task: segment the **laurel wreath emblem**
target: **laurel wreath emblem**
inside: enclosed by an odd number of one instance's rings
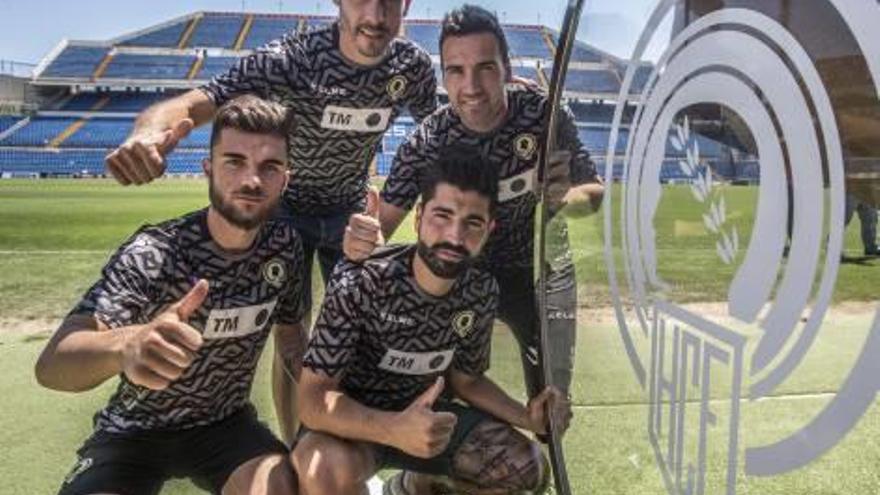
[[[724,196],[718,189],[710,171],[707,167],[702,174],[698,168],[700,161],[700,151],[699,144],[696,138],[692,139],[689,119],[685,117],[683,122],[674,125],[675,131],[669,138],[672,145],[678,152],[684,152],[685,158],[678,161],[682,169],[691,179],[690,189],[695,199],[707,207],[707,211],[702,216],[704,224],[708,231],[717,236],[716,245],[716,251],[722,262],[729,265],[734,261],[739,249],[739,236],[735,225],[731,225],[728,231],[724,228],[727,221],[727,204]]]

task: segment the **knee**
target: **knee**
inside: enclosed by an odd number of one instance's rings
[[[509,425],[496,422],[484,422],[472,431],[454,457],[455,477],[467,483],[472,483],[481,488],[505,490],[514,493],[525,491],[540,493],[546,488],[549,482],[550,472],[548,462],[539,445],[529,439]]]
[[[322,434],[319,440],[314,434],[310,434],[299,443],[291,454],[291,460],[302,491],[307,494],[340,493],[350,493],[355,492],[357,487],[364,482],[363,466],[356,454],[341,441]]]

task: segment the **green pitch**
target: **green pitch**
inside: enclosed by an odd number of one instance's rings
[[[95,279],[109,253],[142,223],[160,221],[206,205],[207,190],[202,180],[165,180],[142,188],[122,188],[106,180],[7,181],[0,181],[0,298],[4,303],[0,318],[4,331],[0,332],[0,396],[3,404],[0,419],[0,473],[4,482],[0,493],[23,494],[53,493],[74,461],[75,449],[89,433],[92,414],[104,404],[115,383],[84,394],[63,394],[39,388],[32,376],[33,365],[50,329],[34,332],[15,331],[15,326],[40,327],[40,319],[61,317]],[[665,491],[646,432],[648,409],[644,393],[634,379],[612,319],[597,309],[607,302],[606,277],[601,249],[601,218],[595,215],[572,222],[571,233],[586,315],[600,315],[580,319],[573,399],[577,406],[575,423],[566,440],[570,473],[575,494],[661,494]],[[744,401],[740,435],[742,445],[761,445],[783,437],[804,425],[830,400],[846,376],[867,333],[873,305],[862,303],[858,312],[845,309],[834,312],[819,335],[819,341],[796,374],[779,389],[776,397],[756,402]],[[776,478],[740,478],[739,494],[871,494],[880,486],[880,413],[875,406],[835,449],[807,468]],[[680,222],[663,231],[674,233],[668,242],[684,255],[663,269],[686,274],[691,283],[676,292],[684,301],[707,302],[724,300],[723,269],[691,227],[699,218],[685,188],[671,187],[657,222]],[[876,301],[880,261],[863,260],[842,265],[835,296],[837,302]],[[515,395],[522,397],[520,366],[514,342],[503,327],[498,327],[494,337],[492,376]],[[254,400],[266,421],[274,426],[265,359],[254,384]],[[746,218],[754,189],[728,188],[728,202]],[[715,481],[723,475],[723,466],[714,460],[721,454],[717,442],[710,442],[708,477]],[[847,252],[854,257],[860,252],[856,219],[847,232]],[[200,493],[183,481],[168,484],[164,494]],[[405,222],[395,239],[412,240],[412,228]]]

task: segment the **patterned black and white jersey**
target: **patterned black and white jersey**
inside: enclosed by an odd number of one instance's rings
[[[340,379],[341,390],[362,404],[385,410],[402,410],[429,387],[448,367],[468,374],[481,374],[488,368],[491,328],[497,304],[498,287],[493,277],[475,268],[470,268],[458,278],[450,292],[444,297],[433,297],[418,288],[411,268],[416,246],[407,245],[381,248],[361,265],[345,261],[337,266],[329,282],[325,298],[304,359],[304,366],[317,373]]]
[[[285,195],[285,204],[295,212],[309,215],[362,210],[368,180],[368,168],[386,130],[405,107],[418,123],[436,109],[436,79],[430,56],[413,42],[399,38],[392,40],[387,58],[376,66],[359,66],[347,60],[340,51],[338,26],[334,24],[303,33],[290,33],[244,57],[225,74],[220,75],[201,88],[218,106],[241,93],[251,93],[283,104],[295,111],[295,126],[291,132],[289,152],[293,175]]]
[[[273,324],[293,324],[299,322],[304,313],[301,273],[303,258],[300,240],[292,226],[280,220],[273,220],[263,227],[253,245],[247,252],[231,255],[222,251],[213,241],[207,228],[207,210],[201,210],[158,225],[142,227],[118,250],[103,269],[101,279],[90,288],[71,314],[92,315],[112,329],[149,322],[166,307],[182,298],[200,278],[208,279],[210,286],[206,301],[188,322],[203,334],[204,343],[191,366],[165,390],[155,391],[132,384],[123,374],[117,390],[108,403],[95,417],[95,429],[116,433],[138,430],[180,429],[209,424],[231,415],[248,403],[251,385],[260,354]]]
[[[419,184],[424,170],[437,162],[441,150],[446,146],[459,143],[479,148],[488,162],[497,167],[499,179],[499,206],[496,217],[496,227],[483,251],[484,261],[491,271],[512,266],[527,267],[533,264],[534,213],[537,199],[533,191],[535,170],[538,164],[546,125],[548,100],[545,93],[528,87],[517,86],[508,90],[508,116],[502,125],[494,131],[480,134],[467,129],[450,105],[443,106],[423,121],[398,149],[389,175],[382,191],[382,200],[400,208],[411,209],[419,195]],[[572,185],[597,181],[596,169],[579,139],[572,115],[568,112],[561,112],[557,149],[571,151],[573,156],[570,173]]]

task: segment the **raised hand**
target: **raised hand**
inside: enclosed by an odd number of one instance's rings
[[[444,389],[444,377],[438,377],[437,381],[396,417],[394,424],[394,435],[392,439],[392,445],[414,456],[422,458],[432,458],[442,453],[449,444],[457,419],[454,414],[447,412],[436,412],[432,410],[433,405]]]
[[[165,158],[178,144],[181,140],[187,137],[194,127],[194,121],[188,118],[179,120],[175,125],[168,129],[160,131],[148,129],[140,131],[136,130],[124,143],[105,158],[105,164],[108,170],[121,185],[135,184],[139,185],[147,183],[161,176],[165,170]]]
[[[349,222],[345,230],[343,241],[343,250],[348,260],[359,262],[365,259],[378,247],[384,245],[384,240],[379,219],[379,193],[376,188],[370,187],[367,192],[366,201],[366,208],[364,212],[359,214],[354,214],[349,218]]]
[[[157,316],[148,324],[129,328],[123,333],[122,356],[122,371],[132,383],[154,390],[163,390],[180,377],[192,363],[203,342],[201,333],[188,324],[188,320],[203,303],[208,294],[209,286],[207,280],[200,280],[184,297]]]

